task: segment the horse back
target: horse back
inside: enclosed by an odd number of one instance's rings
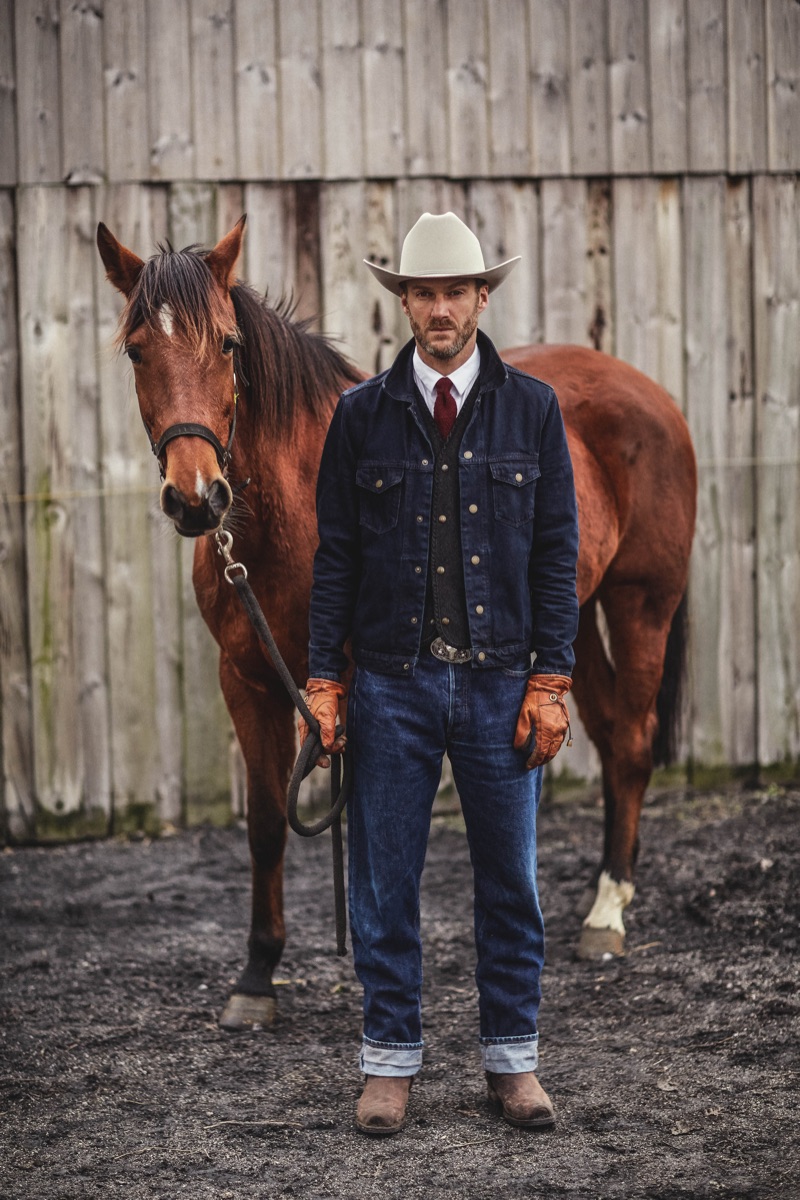
[[[557,394],[573,458],[581,528],[581,560],[579,564],[579,594],[582,600],[593,592],[612,562],[620,575],[639,572],[651,563],[653,572],[662,578],[668,559],[683,576],[694,527],[696,494],[696,463],[686,421],[667,391],[654,381],[625,362],[590,348],[568,345],[530,345],[501,352],[502,360],[551,385]]]

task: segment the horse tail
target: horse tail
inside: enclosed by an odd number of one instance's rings
[[[658,728],[653,745],[654,765],[669,766],[676,758],[683,685],[685,680],[688,632],[688,609],[687,596],[685,591],[673,616],[667,641],[662,681],[656,704]]]

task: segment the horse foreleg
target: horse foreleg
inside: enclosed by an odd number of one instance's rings
[[[604,761],[607,820],[603,861],[594,902],[585,920],[578,952],[580,957],[594,959],[624,954],[625,932],[622,913],[634,897],[634,867],[638,844],[639,823],[644,794],[652,773],[653,760],[652,747],[657,726],[656,701],[662,678],[667,639],[673,606],[669,597],[655,596],[640,585],[620,585],[604,588],[602,597],[615,668],[613,727],[608,757]]]
[[[228,1030],[254,1029],[269,1026],[275,1017],[276,1001],[272,976],[286,943],[283,913],[283,858],[286,840],[286,793],[294,755],[293,711],[287,696],[278,689],[257,690],[246,684],[223,656],[220,666],[220,678],[227,705],[234,723],[247,768],[247,823],[252,875],[252,907],[247,964],[224,1008],[220,1021],[221,1027]]]

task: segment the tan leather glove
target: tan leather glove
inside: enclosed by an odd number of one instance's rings
[[[336,722],[344,726],[345,722],[347,689],[343,684],[332,680],[311,678],[306,683],[306,703],[311,713],[320,724],[320,731],[323,747],[331,753],[341,753],[346,743],[346,736],[336,737]],[[308,736],[308,725],[300,715],[297,722],[301,747]],[[320,756],[317,761],[318,766],[329,767],[330,759],[326,756]]]
[[[569,715],[564,698],[572,686],[572,679],[558,675],[532,674],[528,681],[526,693],[519,715],[513,746],[518,749],[528,749],[532,751],[526,765],[528,769],[536,768],[550,761],[560,749],[569,728]]]

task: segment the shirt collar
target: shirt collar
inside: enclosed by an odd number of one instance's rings
[[[468,394],[479,374],[481,358],[477,343],[469,359],[448,376],[456,403],[460,403]],[[435,385],[442,376],[442,373],[431,367],[422,360],[415,344],[413,356],[413,369],[416,380],[425,398],[430,400],[434,395]]]

